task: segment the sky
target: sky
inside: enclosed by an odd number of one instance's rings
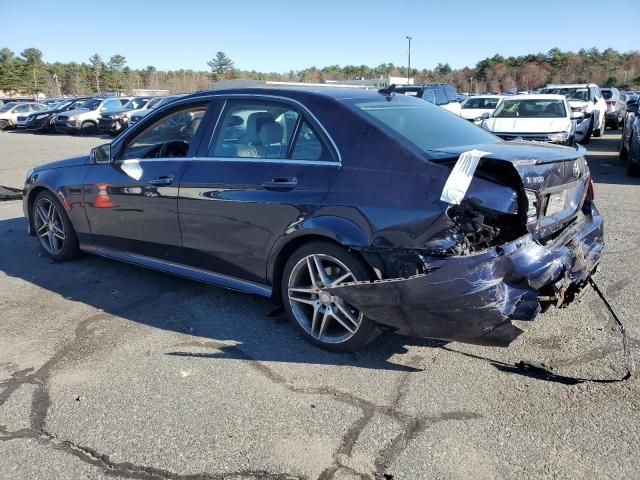
[[[250,0],[232,1],[158,0],[152,1],[0,0],[0,48],[7,47],[17,53],[29,47],[39,48],[48,62],[86,62],[92,54],[99,53],[105,61],[113,54],[124,55],[130,68],[143,68],[208,70],[206,62],[221,50],[235,62],[236,68],[269,72],[286,72],[312,66],[345,65],[349,64],[375,66],[386,62],[406,67],[408,46],[407,35],[412,36],[411,63],[414,68],[433,68],[439,63],[448,63],[454,68],[473,66],[481,59],[499,53],[504,56],[543,52],[555,47],[565,50],[596,47],[627,51],[640,49],[640,0],[620,0],[610,3],[592,0],[484,0],[414,1],[392,0]]]

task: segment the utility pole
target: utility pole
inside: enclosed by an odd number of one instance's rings
[[[58,77],[56,73],[54,73],[53,76],[54,80],[56,84],[58,95],[58,97],[60,97],[62,96],[61,93],[60,85],[58,79]]]
[[[406,36],[406,39],[408,39],[408,58],[407,77],[407,84],[410,84],[410,79],[411,59],[411,44],[412,36]]]
[[[468,93],[472,94],[474,93],[473,88],[473,82],[474,78],[472,77],[470,77],[470,92]]]

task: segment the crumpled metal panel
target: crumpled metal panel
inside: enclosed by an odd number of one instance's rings
[[[541,307],[537,299],[540,289],[560,281],[577,285],[585,280],[594,269],[601,256],[604,245],[602,219],[592,203],[591,211],[552,244],[542,245],[528,235],[502,246],[471,255],[452,257],[438,263],[437,268],[431,272],[407,278],[347,284],[329,289],[331,293],[339,296],[378,323],[392,327],[402,334],[484,345],[507,346],[521,334],[522,330],[512,325],[511,320],[532,320],[538,315]]]

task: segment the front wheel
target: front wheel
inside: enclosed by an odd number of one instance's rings
[[[82,135],[89,135],[94,134],[97,132],[97,128],[95,124],[94,123],[89,121],[86,121],[81,124],[81,130],[80,130]]]
[[[4,130],[4,129],[8,128],[9,124],[10,123],[6,120],[0,120],[0,130]]]
[[[67,260],[78,256],[80,252],[77,237],[71,222],[58,199],[51,193],[47,191],[43,191],[37,195],[33,204],[32,215],[34,232],[45,252],[52,258],[56,260]]]
[[[286,263],[282,280],[282,300],[289,317],[308,341],[331,351],[351,352],[360,349],[375,339],[380,333],[378,326],[355,308],[339,297],[326,291],[326,287],[333,287],[343,283],[373,279],[370,270],[363,261],[337,245],[325,242],[313,242],[298,248]]]

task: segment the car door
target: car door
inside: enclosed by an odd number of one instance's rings
[[[266,267],[269,254],[276,240],[321,202],[340,167],[338,153],[325,131],[306,109],[295,103],[285,100],[276,101],[262,96],[230,97],[225,100],[210,142],[203,142],[197,158],[190,164],[181,181],[178,205],[183,242],[187,262],[195,266],[245,280],[261,283],[265,281]]]
[[[179,182],[193,154],[209,101],[198,100],[187,104],[183,103],[152,117],[113,145],[111,162],[93,165],[85,180],[85,207],[94,242],[99,246],[175,261],[181,261],[181,239],[177,210],[177,199]]]

